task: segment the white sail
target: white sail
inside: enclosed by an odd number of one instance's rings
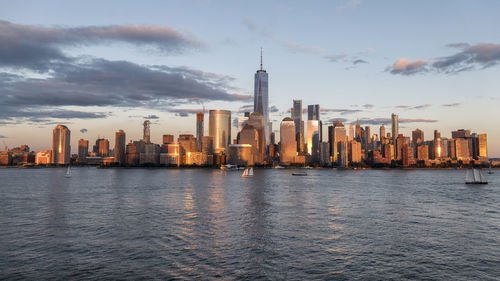
[[[248,177],[249,174],[248,169],[247,167],[243,172],[241,176],[242,177]]]
[[[481,180],[480,173],[478,169],[474,169],[473,171],[474,175],[474,182],[480,182]]]
[[[248,176],[253,176],[254,172],[253,174],[253,168],[250,168],[248,174]]]
[[[479,173],[479,179],[480,183],[486,183],[487,182],[483,175],[480,171],[478,171]]]
[[[68,168],[66,172],[65,177],[69,177],[67,178],[71,177],[71,170],[69,165]]]

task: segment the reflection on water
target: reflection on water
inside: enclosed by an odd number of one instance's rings
[[[463,185],[463,171],[356,171],[310,170],[307,177],[292,177],[289,170],[256,170],[253,178],[241,178],[239,172],[222,172],[218,170],[101,169],[75,168],[71,179],[64,178],[64,169],[0,169],[0,176],[3,180],[0,190],[0,274],[3,279],[193,279],[213,280],[252,279],[272,280],[349,279],[402,279],[493,280],[499,276],[500,248],[499,174],[488,175],[489,186],[471,187]]]

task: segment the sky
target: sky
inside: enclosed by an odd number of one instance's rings
[[[500,131],[497,124],[500,105],[500,43],[498,35],[500,1],[373,1],[353,0],[331,1],[197,1],[16,1],[0,1],[0,145],[11,147],[27,144],[34,150],[50,149],[52,129],[59,123],[70,127],[72,149],[75,154],[79,138],[89,139],[92,144],[99,137],[107,137],[114,145],[114,133],[122,128],[127,134],[127,141],[141,139],[143,120],[151,120],[152,141],[160,143],[163,134],[195,133],[195,112],[203,108],[231,110],[233,119],[243,116],[243,112],[252,106],[254,74],[259,67],[262,46],[264,68],[269,74],[269,93],[273,130],[278,131],[280,121],[289,114],[293,99],[302,99],[303,106],[320,103],[322,123],[326,126],[339,119],[346,124],[358,121],[365,126],[371,126],[372,133],[377,133],[382,123],[389,132],[391,112],[399,115],[401,132],[409,137],[415,128],[423,129],[426,139],[432,139],[435,128],[445,137],[451,137],[451,131],[462,128],[488,135],[488,152],[490,157],[500,157]],[[208,113],[205,128],[208,132]]]

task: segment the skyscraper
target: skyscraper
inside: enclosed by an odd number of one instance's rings
[[[487,134],[480,134],[478,135],[479,143],[479,155],[480,159],[482,158],[486,158],[488,157],[487,148]]]
[[[109,156],[109,141],[106,139],[99,139],[98,142],[98,154],[101,156],[105,157]]]
[[[86,158],[88,155],[89,142],[88,140],[80,139],[78,142],[78,163],[84,163],[86,162]]]
[[[295,122],[291,118],[287,117],[282,120],[280,127],[280,162],[285,164],[289,164],[294,162],[294,158],[297,154],[296,146],[297,146],[295,138]]]
[[[253,126],[253,128],[257,131],[258,135],[259,144],[257,150],[258,154],[258,158],[256,158],[255,162],[258,163],[262,163],[265,159],[266,148],[265,133],[265,129],[264,124],[265,122],[264,117],[261,113],[257,112],[252,112],[249,117],[248,124],[249,125]]]
[[[319,127],[319,121],[317,120],[308,120],[307,123],[307,151],[312,157],[314,162],[315,161],[319,158],[319,156],[320,136]]]
[[[304,129],[302,117],[302,100],[293,100],[292,117],[294,121],[295,125],[295,130],[297,146],[297,151],[299,151],[303,152],[304,142]]]
[[[347,138],[346,134],[346,130],[342,122],[338,121],[334,121],[332,129],[330,130],[329,131],[330,153],[333,159],[331,160],[334,162],[338,162],[340,150],[341,143],[345,144]]]
[[[126,135],[124,131],[123,130],[119,130],[119,131],[115,133],[115,140],[114,157],[114,161],[117,162],[122,163],[120,164],[126,163],[126,149],[125,151],[126,145]]]
[[[417,128],[416,130],[412,131],[412,141],[415,145],[423,143],[424,139],[424,132],[421,130]]]
[[[197,112],[196,117],[197,115],[196,132],[196,136],[198,143],[198,151],[202,151],[202,141],[204,133],[204,112]]]
[[[53,132],[52,155],[52,163],[57,164],[69,164],[71,155],[70,138],[70,130],[66,126],[58,124],[54,129]]]
[[[209,136],[214,137],[214,147],[215,153],[223,152],[231,142],[231,111],[223,110],[209,110]]]
[[[352,141],[354,138],[354,128],[352,123],[350,124],[349,125],[349,141]]]
[[[145,120],[143,124],[144,128],[143,129],[143,141],[146,143],[150,143],[150,122],[149,120]]]
[[[320,108],[319,104],[314,104],[316,105],[308,105],[308,120],[320,120]]]
[[[262,60],[262,48],[261,51],[261,58],[260,69],[255,73],[254,94],[254,112],[260,112],[264,117],[265,138],[266,146],[269,142],[269,134],[270,134],[268,126],[269,118],[269,109],[268,104],[269,100],[268,91],[268,73],[263,69]]]
[[[383,125],[381,125],[379,130],[380,132],[380,141],[382,142],[385,137],[386,137],[385,132],[385,126]]]
[[[395,141],[399,134],[399,124],[398,115],[397,115],[393,113],[391,116],[392,122],[392,128],[391,126],[392,133],[391,131],[393,141],[395,144]]]

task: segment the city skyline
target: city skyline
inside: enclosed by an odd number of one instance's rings
[[[231,110],[231,136],[236,136],[235,122],[252,105],[255,77],[251,76],[259,67],[260,47],[264,49],[265,69],[270,72],[269,97],[269,110],[274,132],[279,132],[279,123],[289,115],[293,98],[302,100],[302,107],[319,103],[325,141],[325,128],[337,119],[347,127],[359,119],[361,126],[371,125],[373,134],[381,124],[391,125],[390,113],[399,114],[399,132],[409,137],[415,128],[423,130],[425,136],[431,136],[435,128],[450,139],[450,132],[462,128],[488,134],[488,153],[490,157],[500,157],[500,132],[495,128],[494,115],[499,103],[498,66],[500,46],[495,41],[494,30],[482,27],[499,25],[497,17],[476,17],[471,10],[486,15],[500,7],[495,1],[485,1],[475,6],[466,2],[445,2],[429,4],[399,6],[392,2],[384,2],[378,7],[365,1],[340,1],[306,9],[297,3],[285,6],[281,2],[271,3],[260,15],[249,5],[239,4],[239,9],[228,3],[190,2],[181,4],[153,3],[169,16],[167,20],[145,7],[121,4],[122,14],[109,17],[98,12],[91,19],[78,14],[64,3],[53,1],[42,5],[34,2],[30,4],[42,17],[16,3],[0,4],[0,28],[6,48],[0,54],[2,105],[0,129],[1,144],[11,147],[27,144],[36,151],[50,148],[50,132],[58,122],[72,128],[71,146],[73,154],[80,138],[92,140],[105,136],[113,148],[115,132],[122,128],[127,134],[127,141],[141,139],[140,126],[145,119],[151,120],[151,142],[161,143],[162,134],[194,134],[196,113],[204,108]],[[424,10],[429,21],[421,26],[408,23],[408,34],[382,21],[375,21],[373,28],[382,30],[378,41],[367,30],[360,33],[363,39],[345,35],[346,40],[324,38],[323,34],[348,35],[357,23],[361,28],[370,29],[368,23],[375,18],[369,11],[392,15],[394,21],[417,19]],[[200,8],[215,9],[225,5],[238,12],[219,23],[206,24],[206,20],[223,12],[200,13]],[[317,20],[295,23],[292,19],[315,12]],[[115,81],[101,77],[113,77],[131,83],[126,93]],[[173,15],[180,10],[189,15],[199,16],[200,20],[189,20]],[[466,26],[452,24],[467,15],[473,17]],[[151,13],[150,18],[131,12],[134,8]],[[449,11],[446,22],[439,21],[438,15],[443,11]],[[97,3],[79,6],[83,12],[91,10]],[[160,81],[166,81],[180,89],[177,93]],[[395,34],[407,34],[404,41],[396,39]],[[441,29],[433,30],[428,25],[439,25]],[[15,52],[16,43],[25,47]],[[17,36],[22,33],[28,36],[22,40]],[[280,11],[275,18],[269,14]],[[210,28],[219,33],[206,32]],[[460,60],[465,55],[469,60]]]

